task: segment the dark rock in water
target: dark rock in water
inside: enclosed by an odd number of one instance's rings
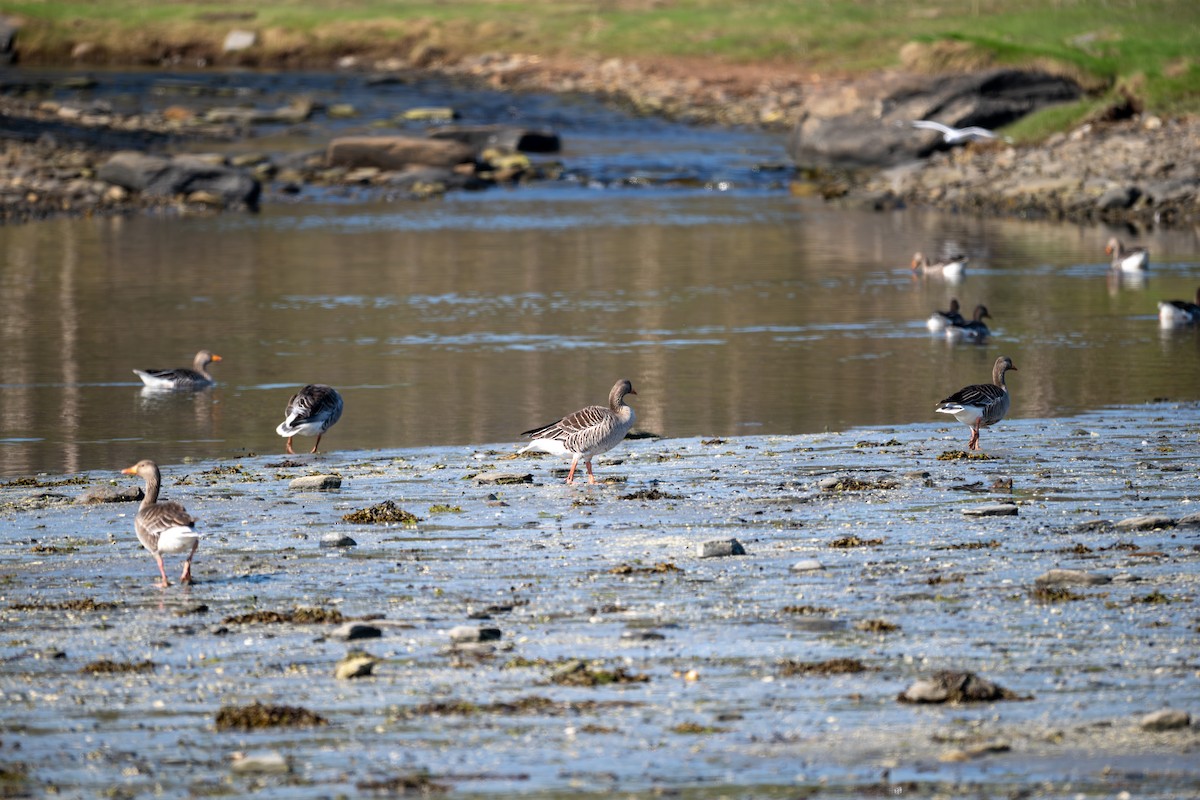
[[[75,502],[82,504],[92,504],[141,501],[145,494],[141,487],[130,487],[118,488],[107,486],[91,487],[78,497]]]
[[[532,483],[534,478],[531,473],[520,474],[516,473],[490,472],[477,474],[474,478],[475,482],[480,485],[510,485]]]
[[[168,197],[204,192],[218,197],[226,207],[242,207],[256,210],[261,190],[261,184],[248,174],[232,168],[192,156],[167,157],[129,151],[117,153],[98,169],[97,176],[100,180],[151,196]]]
[[[368,653],[360,651],[352,651],[337,663],[335,670],[335,677],[340,680],[347,680],[371,675],[374,667],[380,659]]]
[[[430,138],[456,141],[468,145],[477,153],[493,148],[503,151],[545,153],[557,152],[562,148],[559,135],[551,131],[533,130],[517,127],[498,125],[480,125],[476,126],[454,125],[440,127],[430,132]]]
[[[1176,523],[1173,518],[1163,515],[1143,515],[1127,518],[1119,521],[1115,523],[1115,527],[1122,530],[1148,530],[1168,528],[1174,527]]]
[[[498,641],[502,636],[500,628],[467,626],[453,627],[448,633],[449,638],[456,643]]]
[[[321,535],[320,546],[332,548],[339,547],[352,547],[357,545],[356,540],[345,534],[337,532],[332,532]]]
[[[1142,193],[1138,188],[1130,186],[1114,187],[1103,193],[1096,201],[1096,207],[1102,211],[1127,209],[1134,205]]]
[[[937,673],[930,678],[919,680],[897,696],[898,701],[910,703],[943,703],[988,702],[1002,700],[1028,700],[1030,696],[1022,696],[979,677],[971,672],[943,671]]]
[[[382,635],[382,630],[376,626],[363,623],[353,622],[342,625],[330,634],[331,638],[336,638],[348,641],[371,638],[380,638]]]
[[[736,539],[724,539],[722,540],[712,540],[698,544],[698,557],[703,558],[735,556],[736,555],[745,555],[746,552],[742,544]]]
[[[1052,569],[1035,578],[1035,583],[1040,586],[1047,586],[1071,584],[1078,585],[1102,585],[1110,583],[1112,579],[1108,576],[1092,573],[1081,570],[1063,569]]]
[[[804,116],[793,129],[788,142],[789,156],[801,167],[870,168],[887,167],[925,157],[947,146],[939,133],[911,128],[911,121],[933,119],[956,128],[977,126],[996,129],[1041,108],[1079,98],[1082,89],[1068,78],[1006,68],[956,76],[903,76],[882,88],[882,100],[855,95],[810,104]]]
[[[386,170],[402,170],[414,165],[449,167],[473,161],[475,152],[468,146],[459,142],[438,140],[422,137],[398,136],[353,136],[336,138],[329,143],[325,154],[329,166],[340,166],[348,168],[375,167]]]
[[[962,513],[967,516],[997,516],[1016,515],[1020,512],[1017,505],[1010,503],[998,503],[967,507],[962,510]]]
[[[1162,731],[1186,728],[1191,725],[1191,718],[1189,712],[1173,709],[1164,709],[1144,715],[1139,722],[1140,728],[1150,731]]]
[[[1176,525],[1181,527],[1200,526],[1200,512],[1195,512],[1184,516],[1176,520]]]
[[[342,477],[335,475],[310,475],[294,479],[289,483],[289,488],[295,490],[310,490],[321,491],[339,489],[342,483]]]

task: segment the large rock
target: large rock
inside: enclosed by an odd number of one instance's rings
[[[1071,80],[1042,73],[1008,69],[997,69],[968,75],[931,77],[904,75],[890,77],[868,92],[861,87],[841,87],[813,99],[789,137],[788,152],[799,167],[882,168],[924,157],[946,146],[939,133],[911,128],[911,121],[930,119],[955,127],[1000,128],[1039,108],[1079,98],[1081,88]]]
[[[455,125],[438,127],[429,133],[430,138],[456,141],[469,145],[476,153],[489,149],[495,149],[507,152],[526,152],[543,153],[558,152],[561,148],[561,142],[557,133],[545,130],[534,130],[518,127],[499,125]]]
[[[329,165],[349,168],[372,167],[390,171],[401,170],[411,166],[421,166],[450,167],[473,160],[474,152],[471,147],[460,142],[439,140],[422,137],[394,136],[352,136],[333,139],[328,146],[326,156]]]
[[[262,186],[255,178],[239,170],[195,156],[181,156],[171,157],[127,151],[117,153],[97,171],[100,180],[151,196],[171,197],[201,192],[217,197],[227,207],[257,208]]]

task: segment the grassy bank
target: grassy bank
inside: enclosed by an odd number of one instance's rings
[[[449,0],[442,2],[406,2],[402,0],[280,0],[262,5],[210,0],[147,3],[142,0],[17,0],[3,5],[3,12],[20,21],[19,48],[28,63],[158,64],[170,59],[269,66],[320,65],[345,54],[452,59],[490,51],[533,53],[555,58],[614,57],[637,59],[704,61],[718,74],[720,65],[756,65],[807,79],[815,75],[851,75],[897,66],[926,70],[961,69],[994,64],[1041,64],[1082,77],[1100,97],[1129,96],[1150,111],[1168,114],[1200,111],[1200,5],[1191,0],[929,0],[915,4],[893,0],[831,0],[822,3],[772,0],[750,3],[708,0],[608,0],[604,2]],[[223,36],[234,27],[256,30],[260,44],[233,57],[222,54]]]

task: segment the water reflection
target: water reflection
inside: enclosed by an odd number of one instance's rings
[[[1156,301],[1195,293],[1199,249],[1194,232],[1162,232],[1146,238],[1157,258],[1141,287],[1113,286],[1103,252],[1105,229],[918,213],[858,214],[776,194],[645,193],[570,199],[568,213],[582,224],[558,225],[555,204],[537,193],[454,199],[443,203],[448,214],[480,220],[475,226],[407,225],[406,219],[438,213],[429,203],[267,208],[260,217],[72,220],[0,229],[3,377],[0,387],[0,468],[5,474],[121,467],[147,456],[168,463],[185,458],[282,451],[273,427],[295,387],[324,382],[341,390],[349,410],[328,443],[339,449],[513,442],[518,433],[564,409],[602,400],[613,379],[627,375],[637,384],[639,429],[672,436],[815,431],[867,424],[934,422],[932,405],[951,389],[987,378],[996,355],[1011,355],[1023,370],[1013,381],[1013,417],[1050,416],[1113,404],[1200,397],[1196,330],[1160,331]],[[175,362],[203,345],[224,355],[216,388],[194,393],[144,393],[129,371],[137,365]],[[954,346],[925,328],[925,319],[955,296],[968,309],[985,302],[993,318],[986,343]],[[912,251],[953,240],[973,259],[961,284],[913,278],[907,264]],[[523,225],[483,224],[518,217]]]

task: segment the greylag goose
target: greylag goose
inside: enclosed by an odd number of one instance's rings
[[[206,369],[209,363],[222,361],[222,357],[207,350],[201,350],[195,356],[192,368],[132,370],[142,380],[146,387],[157,389],[201,389],[212,385],[216,382]]]
[[[931,316],[927,319],[927,328],[931,331],[941,331],[952,325],[962,326],[966,323],[960,312],[960,305],[957,298],[951,298],[948,311],[935,310]]]
[[[955,280],[962,277],[969,259],[964,255],[955,255],[945,260],[932,262],[921,252],[916,252],[913,257],[911,267],[913,273],[945,278]]]
[[[978,342],[985,340],[991,333],[982,318],[991,318],[986,306],[980,304],[975,307],[972,320],[961,324],[951,324],[945,328],[947,338]]]
[[[1198,287],[1195,298],[1195,302],[1180,300],[1162,301],[1158,303],[1160,326],[1166,328],[1191,325],[1200,322],[1200,289]]]
[[[293,454],[292,438],[297,435],[314,436],[318,437],[310,453],[317,453],[322,435],[339,420],[343,410],[343,400],[339,393],[331,387],[324,385],[311,384],[305,386],[290,399],[285,410],[285,419],[276,429],[277,434],[287,438],[286,450],[287,454]]]
[[[518,451],[518,455],[534,449],[557,455],[572,455],[572,460],[566,483],[571,485],[580,458],[584,459],[589,483],[596,483],[592,466],[592,457],[610,450],[622,441],[632,427],[635,419],[634,410],[623,401],[626,395],[637,394],[627,378],[616,382],[610,392],[607,407],[593,405],[574,412],[550,424],[524,432],[521,435],[532,437],[532,442]]]
[[[161,588],[167,588],[170,584],[165,571],[162,553],[173,554],[189,551],[180,579],[181,583],[192,583],[191,567],[201,536],[194,528],[195,520],[181,504],[172,501],[158,502],[161,477],[159,468],[153,460],[141,460],[136,464],[121,471],[125,474],[136,474],[145,481],[145,494],[134,520],[135,532],[141,544],[154,556],[162,578]]]
[[[1000,356],[993,366],[992,383],[967,386],[940,402],[936,408],[936,412],[950,414],[971,428],[971,435],[968,445],[968,449],[979,450],[979,432],[981,428],[990,426],[1003,419],[1010,407],[1010,397],[1005,382],[1005,372],[1009,370],[1018,371],[1008,356]]]
[[[1111,268],[1125,272],[1139,272],[1148,269],[1149,255],[1147,248],[1142,247],[1135,247],[1127,248],[1119,238],[1113,236],[1106,245],[1104,252],[1112,257]]]

